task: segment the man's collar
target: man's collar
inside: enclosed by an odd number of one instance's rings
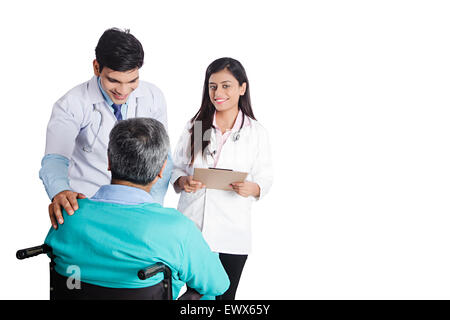
[[[103,185],[91,199],[91,200],[96,201],[115,203],[131,205],[141,204],[146,203],[154,203],[154,201],[150,194],[143,190],[135,187],[128,186],[116,184],[112,184],[108,185]]]
[[[98,86],[104,98],[109,106],[112,106],[114,104],[110,97],[109,96],[104,90],[102,87],[101,82],[101,81],[100,77],[97,77],[97,80]]]
[[[99,103],[105,100],[102,94],[98,85],[98,81],[96,76],[93,76],[88,82],[87,86],[89,98],[93,104]]]

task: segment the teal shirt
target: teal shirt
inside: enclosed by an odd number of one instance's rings
[[[201,233],[194,223],[175,209],[165,208],[156,203],[123,204],[119,202],[94,201],[90,199],[79,199],[79,208],[74,215],[70,216],[63,212],[65,222],[56,230],[51,228],[44,243],[52,247],[56,265],[55,270],[60,274],[67,277],[72,276],[72,266],[77,266],[80,271],[80,281],[111,288],[137,288],[150,286],[159,283],[163,277],[162,273],[143,281],[137,277],[137,271],[160,261],[172,269],[173,295],[175,299],[185,283],[190,287],[207,296],[215,296],[223,294],[228,288],[229,284],[228,276],[222,266],[217,253],[212,253]],[[126,188],[142,191],[141,196],[148,195],[144,190],[119,185],[121,193]],[[114,185],[100,187],[100,193],[108,187],[113,189]]]

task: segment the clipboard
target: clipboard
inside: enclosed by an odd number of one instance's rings
[[[236,182],[244,182],[248,174],[244,172],[234,171],[230,169],[210,168],[194,168],[194,172],[193,179],[202,182],[207,188],[212,189],[216,189],[229,191],[233,190],[230,184]]]

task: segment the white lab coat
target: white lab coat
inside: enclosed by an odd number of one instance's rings
[[[201,231],[212,251],[233,254],[249,254],[251,250],[251,206],[253,201],[258,200],[251,196],[246,198],[233,191],[227,191],[211,189],[201,189],[194,193],[188,193],[174,185],[175,192],[181,192],[178,206],[178,210],[195,222]],[[267,131],[255,120],[250,119],[250,125],[241,129],[239,140],[233,141],[233,133],[229,136],[222,148],[218,162],[216,167],[249,173],[246,180],[257,183],[260,188],[260,198],[265,197],[273,181],[270,149]],[[180,138],[173,155],[174,166],[171,179],[172,185],[181,176],[193,175],[194,168],[206,168],[215,166],[212,154],[216,148],[216,136],[213,131],[206,158],[199,154],[195,159],[193,166],[189,166],[190,160],[189,154],[190,136],[189,129],[192,125],[188,122]]]
[[[47,134],[45,154],[59,154],[69,159],[69,179],[72,190],[83,193],[88,197],[93,196],[100,186],[110,183],[111,175],[108,170],[107,153],[107,148],[109,140],[109,133],[117,121],[115,116],[108,106],[98,86],[97,77],[93,76],[92,79],[73,88],[55,103],[47,129]],[[129,95],[128,102],[127,118],[142,117],[150,117],[160,121],[167,128],[167,115],[165,99],[161,91],[155,85],[139,80],[139,86]]]

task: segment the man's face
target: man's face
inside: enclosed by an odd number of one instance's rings
[[[98,61],[94,60],[94,72],[96,76],[100,77],[101,84],[103,89],[108,95],[115,104],[122,104],[126,103],[130,93],[138,87],[139,81],[139,68],[127,71],[115,71],[105,66],[100,73]]]

